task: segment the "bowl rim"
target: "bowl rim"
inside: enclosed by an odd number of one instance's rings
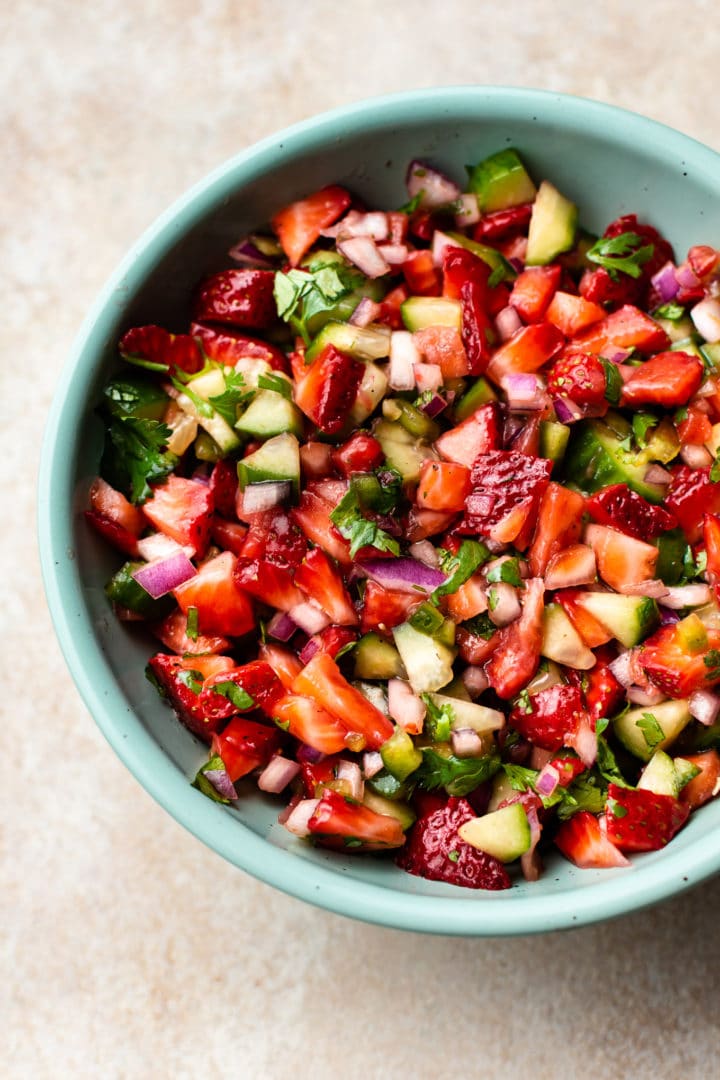
[[[399,891],[305,861],[291,849],[275,846],[242,822],[192,790],[186,778],[143,727],[128,703],[111,697],[112,674],[82,599],[80,576],[73,549],[73,457],[57,451],[73,443],[83,408],[82,388],[94,372],[96,355],[103,343],[103,322],[109,322],[114,299],[174,245],[178,233],[193,225],[243,183],[271,168],[279,153],[292,153],[364,130],[402,123],[419,109],[429,123],[451,114],[456,117],[491,115],[500,108],[510,118],[525,118],[533,110],[558,113],[554,119],[563,129],[611,122],[613,140],[649,151],[661,140],[664,150],[692,162],[694,170],[717,176],[720,155],[708,146],[657,121],[613,105],[547,90],[504,86],[447,86],[406,91],[364,99],[317,115],[268,136],[225,161],[183,193],[142,233],[104,285],[84,320],[58,380],[44,431],[39,468],[37,524],[41,567],[48,606],[64,658],[83,701],[116,754],[143,787],[172,816],[213,851],[268,885],[327,910],[383,926],[449,935],[498,936],[536,933],[586,925],[641,909],[690,888],[720,870],[720,847],[709,851],[702,835],[678,850],[666,849],[659,858],[637,863],[633,871],[596,871],[600,879],[563,892],[518,897],[514,891],[476,894],[450,887],[446,896],[428,896]]]

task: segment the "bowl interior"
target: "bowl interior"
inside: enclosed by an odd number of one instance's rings
[[[301,844],[276,823],[279,803],[247,788],[235,810],[213,805],[187,783],[205,756],[203,748],[176,720],[143,676],[152,641],[114,620],[102,590],[117,561],[85,527],[82,514],[100,456],[101,428],[93,412],[102,384],[117,365],[116,341],[127,326],[153,321],[179,331],[187,328],[189,295],[201,275],[227,265],[226,252],[231,243],[269,218],[280,205],[330,182],[346,185],[373,206],[394,207],[405,202],[404,172],[411,157],[427,158],[462,180],[465,165],[508,145],[518,147],[536,180],[547,177],[580,206],[582,224],[597,231],[617,215],[632,211],[662,229],[682,257],[690,243],[716,242],[720,236],[720,157],[689,139],[636,116],[590,102],[538,92],[475,88],[459,88],[378,99],[299,125],[230,161],[171,208],[135,246],[90,313],[59,387],[46,433],[40,482],[40,539],[47,593],[60,641],[78,688],[108,739],[141,783],[184,825],[231,861],[288,892],[343,913],[391,925],[447,933],[495,934],[532,932],[593,921],[655,901],[702,879],[720,866],[720,842],[709,835],[720,826],[720,804],[704,807],[666,851],[637,858],[632,871],[577,871],[558,856],[549,858],[545,876],[536,884],[518,883],[508,894],[477,894],[411,877],[383,859],[328,854]]]

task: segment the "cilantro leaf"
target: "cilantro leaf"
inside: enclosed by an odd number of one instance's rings
[[[227,423],[233,428],[238,418],[238,406],[252,396],[252,390],[247,389],[243,376],[240,372],[230,372],[225,375],[225,390],[220,394],[209,398],[209,404]]]
[[[522,766],[509,763],[502,763],[503,770],[512,788],[517,791],[524,792],[531,790],[535,790],[534,785],[538,775],[536,770]]]
[[[487,581],[492,584],[503,582],[518,587],[522,586],[522,579],[517,558],[509,558],[494,566],[487,572]]]
[[[408,202],[397,208],[399,212],[409,215],[413,214],[421,205],[424,194],[425,194],[424,189],[420,189]]]
[[[178,457],[165,449],[172,432],[163,422],[129,416],[114,417],[106,428],[105,443],[100,468],[101,475],[114,487],[126,494],[133,503],[140,504],[153,495],[149,483],[163,479],[174,470],[178,462]]]
[[[487,614],[483,613],[463,623],[463,628],[470,633],[482,638],[487,641],[496,633],[498,628],[494,625]]]
[[[642,449],[647,445],[647,432],[659,423],[659,418],[650,413],[638,412],[633,415],[632,423],[633,433],[638,447]]]
[[[421,697],[426,706],[427,712],[424,725],[424,732],[433,742],[445,742],[449,741],[452,728],[455,718],[454,710],[448,702],[440,707],[436,705],[429,694],[425,693]]]
[[[219,755],[215,755],[200,768],[193,782],[192,786],[214,801],[227,805],[231,803],[232,783],[227,775],[223,760]],[[228,791],[228,795],[223,794],[223,791]]]
[[[197,641],[199,629],[198,620],[198,609],[194,606],[190,606],[187,611],[186,626],[186,634],[189,639],[193,641]]]
[[[648,749],[654,750],[658,745],[665,738],[665,734],[655,715],[649,712],[644,712],[639,720],[636,721],[636,726],[641,730]]]
[[[720,457],[716,457],[710,469],[709,478],[711,482],[715,483],[720,482]]]
[[[213,691],[224,697],[234,705],[238,709],[245,710],[253,707],[255,703],[255,699],[236,683],[230,680],[226,680],[214,684]]]
[[[629,786],[619,769],[613,752],[604,736],[600,735],[597,738],[597,758],[596,765],[599,773],[606,780],[620,786],[627,787]]]
[[[427,746],[423,751],[423,762],[415,774],[418,785],[426,790],[433,790],[443,787],[450,796],[463,797],[494,775],[500,767],[500,758],[493,754],[478,758],[458,758],[453,755],[445,756]]]
[[[565,792],[565,796],[558,806],[557,811],[558,818],[562,821],[566,820],[578,811],[587,810],[594,814],[602,813],[606,800],[606,792],[594,774],[585,774],[577,779]]]
[[[619,403],[623,385],[623,379],[618,370],[617,365],[603,357],[599,357],[605,372],[606,381],[605,398],[612,404],[616,405]]]
[[[307,324],[312,316],[332,311],[340,300],[351,292],[358,280],[359,275],[340,264],[326,265],[314,271],[293,269],[285,273],[281,271],[275,272],[274,295],[279,317],[290,324],[295,331],[302,336],[306,344],[310,343],[311,337]]]
[[[350,541],[350,557],[354,558],[358,551],[365,546],[372,546],[380,550],[385,550],[395,555],[399,555],[400,549],[398,542],[374,522],[363,515],[356,488],[352,484],[331,514],[330,519],[344,538]]]
[[[177,677],[178,681],[188,688],[195,694],[199,694],[202,689],[204,678],[201,672],[193,669],[183,669],[177,673]]]
[[[720,677],[720,652],[716,649],[712,649],[704,656],[704,664],[708,669],[705,677],[708,679],[715,679]]]
[[[652,315],[656,318],[662,318],[674,322],[678,321],[684,317],[685,313],[685,308],[681,305],[675,302],[668,302],[658,307]]]
[[[696,559],[693,553],[692,547],[688,544],[685,548],[682,561],[683,572],[681,581],[688,582],[697,578],[705,572],[707,565],[707,551],[700,551]]]
[[[195,392],[191,387],[174,376],[171,376],[171,383],[178,392],[185,395],[192,403],[196,410],[199,416],[208,419],[213,417],[215,411],[213,407],[210,403]]]
[[[444,572],[450,575],[448,580],[432,592],[432,599],[436,602],[440,597],[454,593],[474,572],[490,558],[490,553],[487,547],[481,542],[472,540],[464,540],[457,553],[449,558],[443,558],[441,564]]]
[[[608,270],[612,279],[617,281],[619,271],[635,279],[639,278],[642,273],[641,267],[652,258],[655,246],[651,243],[643,245],[642,238],[635,232],[626,232],[614,237],[602,237],[586,252],[586,259]]]
[[[280,394],[288,400],[292,400],[292,390],[291,385],[287,379],[275,373],[260,374],[258,378],[258,387],[262,389],[267,389]]]

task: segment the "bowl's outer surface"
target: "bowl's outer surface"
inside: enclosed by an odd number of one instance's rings
[[[529,933],[580,925],[620,914],[660,900],[702,880],[720,868],[720,802],[702,809],[666,851],[638,857],[632,870],[578,871],[559,857],[549,857],[546,875],[536,884],[520,883],[507,893],[475,893],[411,877],[384,860],[324,853],[293,839],[276,821],[279,804],[255,792],[244,793],[236,811],[215,805],[188,785],[205,752],[160,700],[143,675],[152,642],[113,619],[102,589],[116,562],[84,525],[82,514],[91,480],[97,471],[102,433],[93,411],[102,384],[117,364],[116,341],[127,326],[153,321],[178,330],[186,329],[190,291],[203,274],[228,264],[225,255],[230,243],[267,220],[280,205],[328,183],[343,183],[378,208],[398,206],[405,201],[404,171],[413,156],[431,160],[462,180],[465,166],[507,145],[518,147],[536,179],[547,177],[580,206],[582,224],[597,231],[618,214],[633,211],[663,229],[681,257],[691,243],[720,243],[720,155],[676,132],[638,116],[592,102],[542,92],[476,87],[421,91],[368,101],[309,121],[270,138],[226,163],[172,206],[136,244],[104,290],[84,324],[58,388],[45,436],[39,486],[40,547],[47,595],[61,646],[80,693],[111,745],[140,782],[175,818],[221,855],[257,877],[300,898],[350,916],[395,927],[450,934],[487,935]]]

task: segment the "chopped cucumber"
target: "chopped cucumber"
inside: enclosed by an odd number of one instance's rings
[[[459,827],[459,834],[461,838],[472,846],[493,856],[503,862],[511,862],[523,855],[531,847],[531,830],[525,810],[521,803],[517,802],[468,821]]]
[[[378,814],[396,818],[400,823],[403,830],[407,830],[416,820],[416,814],[406,802],[391,800],[375,793],[366,786],[363,797],[363,805]]]
[[[389,357],[391,329],[383,325],[377,325],[365,327],[357,327],[345,322],[328,322],[314,339],[306,352],[306,362],[309,363],[317,357],[327,345],[332,345],[340,351],[348,354],[362,361],[371,361]]]
[[[214,441],[223,455],[230,453],[240,446],[240,438],[228,423],[212,406],[209,399],[223,394],[226,390],[225,376],[221,368],[215,368],[190,380],[186,383],[187,392],[178,394],[176,403],[183,411],[192,416]],[[197,399],[204,404],[199,405]]]
[[[574,426],[564,461],[563,470],[567,478],[584,491],[591,493],[617,483],[624,483],[651,502],[658,503],[664,499],[665,489],[662,485],[647,483],[644,478],[647,470],[647,461],[637,461],[637,455],[621,446],[632,434],[631,426],[624,418],[615,413],[609,413],[604,420],[581,421]]]
[[[270,389],[260,389],[235,425],[235,430],[256,438],[265,439],[287,432],[291,433],[299,437],[302,436],[304,427],[302,415],[296,405],[282,394]]]
[[[355,677],[362,679],[379,679],[402,678],[406,675],[404,666],[397,650],[391,643],[383,639],[376,632],[369,632],[358,641],[354,649]]]
[[[429,697],[438,709],[448,706],[452,710],[453,718],[451,725],[453,730],[472,729],[478,734],[483,734],[501,729],[505,723],[505,717],[501,711],[445,694],[430,693]]]
[[[410,331],[417,331],[425,328],[438,326],[451,327],[459,331],[462,326],[462,303],[458,300],[441,297],[412,296],[401,305],[401,313],[404,325]]]
[[[578,213],[576,206],[566,198],[548,181],[543,181],[535,199],[529,228],[526,261],[526,265],[544,265],[551,262],[560,253],[570,250],[574,244]]]
[[[364,368],[362,376],[355,400],[348,415],[348,430],[352,429],[362,425],[374,411],[386,392],[388,380],[384,370],[374,363],[366,362]]]
[[[692,719],[686,700],[669,700],[651,707],[639,707],[620,714],[613,722],[613,730],[619,741],[635,756],[645,761],[649,761],[655,751],[665,749],[672,743]],[[654,732],[656,725],[662,733],[662,738],[656,741]],[[652,717],[650,724],[652,730],[648,730],[649,726],[648,717]]]
[[[489,402],[497,400],[497,394],[485,377],[480,376],[454,407],[454,417],[457,422],[461,422],[468,418],[483,405]]]
[[[543,638],[540,652],[546,658],[578,670],[590,670],[595,664],[595,657],[584,642],[560,604],[550,604],[545,607],[543,615]]]
[[[414,405],[400,398],[385,398],[382,404],[382,413],[387,420],[399,422],[413,437],[432,442],[440,436],[441,432],[439,425]]]
[[[458,245],[470,251],[487,264],[493,271],[502,272],[502,280],[513,280],[517,274],[511,263],[496,249],[487,245],[474,241],[460,233],[450,232],[445,234]]]
[[[694,326],[689,316],[684,316],[677,320],[672,320],[665,318],[653,316],[657,322],[666,332],[672,343],[678,342],[691,337],[694,333]]]
[[[423,757],[421,751],[416,748],[411,737],[402,727],[396,726],[392,736],[381,746],[380,752],[385,768],[400,781],[404,780],[422,764]]]
[[[398,422],[382,420],[376,423],[373,433],[380,443],[388,464],[399,472],[404,483],[415,483],[419,481],[421,468],[423,461],[434,456],[432,449],[425,443],[415,438]]]
[[[657,750],[653,755],[643,770],[637,785],[638,789],[647,790],[657,794],[677,797],[680,790],[680,779],[672,758],[662,750]]]
[[[469,190],[477,195],[479,210],[486,212],[505,209],[533,201],[536,195],[536,189],[517,151],[511,147],[500,151],[485,159],[469,170]]]
[[[505,771],[501,769],[492,779],[491,784],[491,793],[487,809],[489,813],[497,810],[503,802],[516,796],[517,792]]]
[[[237,469],[240,486],[243,491],[248,484],[269,481],[278,481],[287,480],[291,481],[295,492],[299,491],[300,466],[299,445],[296,436],[288,432],[270,438],[256,451],[238,462]]]
[[[559,422],[542,420],[539,426],[539,453],[541,457],[548,459],[557,464],[564,458],[570,435],[570,427]]]
[[[683,560],[688,546],[684,535],[681,529],[673,529],[660,536],[655,542],[659,552],[655,573],[656,577],[661,580],[667,585],[677,585],[683,575]]]
[[[437,691],[446,686],[453,678],[452,666],[457,651],[416,630],[406,622],[392,630],[395,643],[406,670],[411,687],[416,694]]]
[[[656,601],[648,597],[598,592],[589,592],[577,596],[577,603],[592,616],[625,647],[629,648],[640,643],[656,627],[659,618]]]

